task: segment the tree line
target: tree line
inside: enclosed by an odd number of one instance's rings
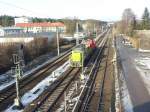
[[[10,26],[14,25],[14,17],[6,15],[2,15],[1,17],[0,15],[0,26],[7,27],[5,26]]]
[[[14,18],[16,18],[16,16],[2,15],[0,17],[0,25],[4,27],[11,26],[13,26],[15,23]],[[57,21],[62,22],[62,20],[60,19],[44,18],[32,17],[32,21],[33,23],[38,22],[59,22]]]
[[[126,9],[125,9],[122,15],[122,20],[118,22],[117,23],[117,27],[119,32],[125,34],[130,35],[128,36],[133,36],[134,32],[134,30],[150,30],[150,14],[147,7],[146,9],[145,7],[145,9],[142,16],[140,20],[136,18],[136,16],[132,10],[133,9],[128,8]]]
[[[48,18],[44,18],[32,17],[32,21],[33,23],[38,22],[61,22],[65,24],[66,28],[66,34],[71,35],[73,35],[76,30],[76,24],[78,21],[78,25],[79,31],[83,31],[83,24],[86,24],[86,30],[91,31],[94,29],[94,24],[96,28],[97,28],[103,24],[106,24],[106,22],[98,20],[91,19],[87,20],[82,20],[75,18],[71,19],[71,18],[58,19]],[[15,24],[14,19],[15,18],[17,17],[15,16],[3,15],[1,16],[0,17],[0,26],[5,27],[9,26],[13,26]]]

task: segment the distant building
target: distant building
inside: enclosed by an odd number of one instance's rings
[[[52,23],[48,22],[43,22],[41,23],[18,23],[14,26],[19,27],[20,27],[24,29],[24,32],[31,32],[35,33],[42,32],[56,32],[57,31],[57,27],[60,32],[65,32],[65,25],[63,23],[59,22]]]
[[[82,39],[88,36],[86,34],[82,32],[77,32],[79,33],[74,33],[74,38],[77,38]]]
[[[23,17],[25,16],[21,17],[15,18],[15,25],[19,23],[31,23],[32,21],[32,19],[28,17]]]
[[[111,21],[113,22],[108,22],[107,25],[114,25],[115,22]]]
[[[23,28],[17,27],[0,27],[0,36],[14,35],[15,33],[15,35],[18,34],[22,34],[23,32]]]

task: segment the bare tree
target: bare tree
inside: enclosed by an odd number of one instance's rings
[[[90,20],[85,20],[86,28],[85,30],[90,31],[92,31],[93,33],[94,29],[95,28],[96,28],[100,27],[100,21],[96,20],[88,19]]]
[[[136,25],[136,19],[135,15],[131,9],[129,8],[127,9],[125,9],[122,15],[122,22],[121,23],[122,33],[124,33],[128,35],[132,35],[131,34],[133,31]]]

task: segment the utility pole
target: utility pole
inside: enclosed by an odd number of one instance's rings
[[[22,73],[21,64],[20,56],[16,54],[13,54],[14,65],[15,64],[16,65],[15,69],[15,73],[16,85],[16,94],[17,92],[16,97],[14,101],[14,105],[15,103],[14,109],[22,109],[23,108],[23,104],[21,103],[20,94],[19,83],[19,79],[20,81],[23,71]]]
[[[95,31],[95,23],[94,25],[94,33]]]
[[[76,24],[76,35],[77,33],[76,41],[76,45],[79,45],[79,33],[78,22]]]
[[[103,26],[101,28],[103,33]]]
[[[56,30],[57,34],[57,54],[59,57],[60,52],[59,45],[59,31],[57,30],[59,30],[57,26],[56,28],[57,32]]]
[[[94,25],[94,33],[97,38],[97,29],[95,23]]]
[[[96,34],[96,38],[98,34],[97,29],[96,27],[96,31],[95,34],[96,32],[95,36]]]

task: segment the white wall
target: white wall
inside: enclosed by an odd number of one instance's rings
[[[10,38],[4,37],[6,38],[0,38],[0,43],[4,43],[17,42],[23,42],[27,43],[33,41],[35,39],[33,37],[29,37],[23,38],[19,37],[15,38]]]
[[[0,29],[0,36],[4,36],[4,30],[2,29]]]
[[[19,18],[15,18],[15,25],[18,23],[31,23],[32,21],[32,19],[27,17],[21,17]]]

